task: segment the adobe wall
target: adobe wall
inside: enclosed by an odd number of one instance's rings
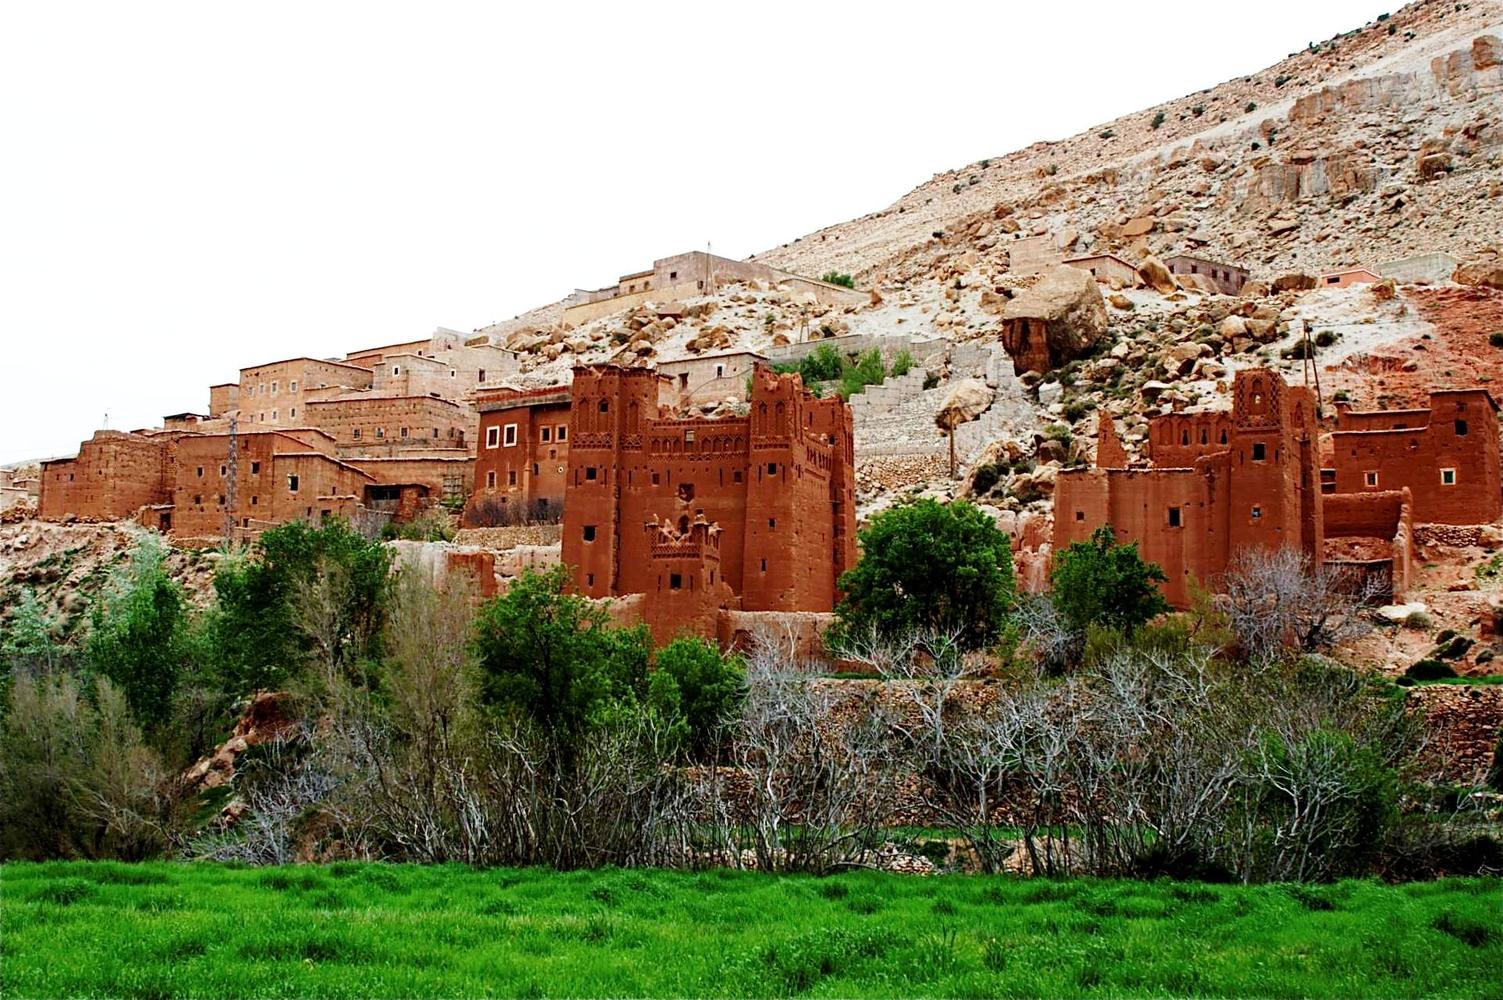
[[[531,504],[541,501],[563,503],[569,458],[570,401],[566,387],[542,392],[508,394],[481,402],[474,480],[475,497],[500,496],[511,502]],[[508,426],[514,430],[508,444]],[[516,405],[506,405],[506,399],[514,401]]]
[[[1474,524],[1495,522],[1503,513],[1503,472],[1500,468],[1499,435],[1496,410],[1485,390],[1432,393],[1430,410],[1367,414],[1339,409],[1337,430],[1329,435],[1329,452],[1336,493],[1360,493],[1408,489],[1413,496],[1414,521],[1423,523]]]
[[[373,396],[348,396],[310,401],[305,406],[306,423],[329,433],[342,449],[373,447],[466,448],[472,420],[468,407],[427,395],[389,397]]]
[[[1253,368],[1235,375],[1231,411],[1164,415],[1150,422],[1149,453],[1154,465],[1147,468],[1102,468],[1064,471],[1056,479],[1052,551],[1085,539],[1101,524],[1112,524],[1119,540],[1136,542],[1144,558],[1161,566],[1166,573],[1165,596],[1176,607],[1189,605],[1191,579],[1212,587],[1242,548],[1291,548],[1318,559],[1324,551],[1314,400],[1308,389],[1288,386],[1277,372]]]
[[[117,431],[100,430],[89,440],[82,443],[77,458],[42,462],[39,507],[39,516],[45,519],[57,519],[69,515],[85,519],[109,520],[129,517],[144,505],[166,502],[171,472],[171,445],[174,435],[142,435]]]
[[[1250,276],[1247,270],[1223,262],[1182,254],[1165,257],[1163,262],[1174,275],[1197,276],[1207,280],[1214,290],[1227,295],[1237,295]]]
[[[213,417],[220,417],[239,409],[239,383],[227,383],[210,387],[209,413]]]
[[[175,478],[171,495],[174,533],[190,536],[222,536],[227,512],[234,524],[243,527],[263,526],[301,518],[314,519],[326,513],[339,513],[345,508],[329,500],[336,497],[359,498],[372,478],[356,469],[309,447],[300,439],[283,433],[238,433],[234,477],[229,470],[229,438],[225,435],[186,436],[178,442]]]
[[[737,352],[674,359],[657,363],[656,369],[659,373],[673,378],[675,390],[685,402],[719,399],[729,396],[746,398],[746,382],[758,362],[766,362],[767,358],[748,352]]]
[[[1167,580],[1162,589],[1167,600],[1176,607],[1189,607],[1192,579],[1208,587],[1226,570],[1229,507],[1223,477],[1218,479],[1214,467],[1205,469],[1096,469],[1063,471],[1056,479],[1054,532],[1051,550],[1057,555],[1068,544],[1085,541],[1098,526],[1111,524],[1119,541],[1137,543],[1142,558],[1163,568]],[[1178,525],[1171,524],[1171,511],[1178,511]]]
[[[839,400],[814,400],[796,376],[778,376],[762,368],[755,377],[750,416],[743,418],[676,418],[659,410],[656,374],[643,370],[603,366],[575,369],[570,429],[571,454],[565,495],[562,559],[573,568],[578,589],[591,597],[658,592],[660,575],[677,571],[686,582],[691,574],[687,568],[660,571],[643,525],[660,521],[680,535],[691,534],[697,522],[716,526],[718,569],[701,568],[705,585],[724,584],[745,610],[830,610],[835,604],[835,580],[855,559],[853,447],[849,409]],[[690,615],[699,629],[705,619],[704,608],[668,613],[663,603],[648,599],[655,635]]]
[[[369,389],[372,385],[372,373],[367,369],[348,364],[305,358],[297,358],[241,370],[238,399],[242,425],[254,424],[260,426],[296,426],[307,422],[305,408],[307,392],[339,385],[355,389]]]
[[[463,449],[446,453],[436,452],[417,455],[371,456],[350,456],[343,459],[345,463],[366,473],[376,484],[418,484],[425,487],[433,499],[461,502],[473,489],[474,463]]]
[[[576,326],[650,302],[656,303],[673,302],[705,294],[696,281],[686,281],[667,286],[564,307],[561,320],[566,324]]]
[[[1063,265],[1089,271],[1100,283],[1109,283],[1115,280],[1129,287],[1135,285],[1138,279],[1136,268],[1126,261],[1114,255],[1103,254],[1071,258],[1063,261]]]
[[[1387,540],[1391,546],[1392,601],[1400,601],[1413,583],[1414,537],[1411,493],[1406,490],[1328,495],[1322,499],[1325,538],[1377,538]]]
[[[1155,466],[1189,468],[1196,459],[1229,449],[1235,428],[1231,411],[1221,410],[1192,413],[1177,413],[1164,415],[1150,419],[1145,454]]]

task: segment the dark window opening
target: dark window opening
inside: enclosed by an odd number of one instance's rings
[[[1085,521],[1085,516],[1083,510],[1077,510],[1075,513],[1075,521]]]
[[[1264,461],[1266,458],[1266,445],[1262,442],[1255,442],[1252,447],[1252,461]]]
[[[1172,527],[1177,527],[1181,526],[1181,508],[1176,506],[1172,506],[1168,508],[1168,525]]]
[[[768,475],[777,475],[778,467],[776,462],[770,462],[767,466],[767,471]]]
[[[582,536],[584,541],[591,542],[595,540],[596,536],[596,525],[584,525],[582,531]]]
[[[299,488],[299,477],[295,474],[290,474],[288,477],[288,486],[289,492],[297,492]]]
[[[597,471],[596,467],[586,467],[585,474],[586,480],[592,481],[597,478]]]
[[[1455,430],[1455,434],[1458,436],[1466,436],[1468,433],[1468,425],[1466,420],[1459,419],[1454,422]]]
[[[682,576],[678,573],[671,573],[670,576],[669,583],[670,589],[677,590],[682,589]]]

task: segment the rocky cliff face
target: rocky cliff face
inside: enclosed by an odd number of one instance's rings
[[[1503,232],[1503,119],[1499,61],[1503,3],[1421,3],[1305,50],[1259,73],[1109,122],[1061,142],[1044,143],[937,175],[880,212],[831,227],[759,255],[766,262],[795,271],[845,270],[866,281],[917,281],[966,254],[996,255],[1016,236],[1051,233],[1068,252],[1198,252],[1253,268],[1327,270],[1355,263],[1374,263],[1436,248],[1467,257]]]

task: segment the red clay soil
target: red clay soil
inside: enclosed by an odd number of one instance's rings
[[[1503,397],[1503,347],[1492,346],[1488,337],[1503,330],[1503,292],[1480,287],[1408,288],[1403,295],[1422,318],[1434,326],[1434,333],[1403,340],[1370,354],[1351,358],[1329,372],[1330,390],[1345,389],[1355,409],[1424,407],[1431,389],[1491,386],[1495,396]]]

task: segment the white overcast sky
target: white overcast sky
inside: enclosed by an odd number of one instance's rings
[[[158,425],[162,414],[207,408],[207,385],[235,379],[239,367],[304,354],[318,357],[426,335],[440,325],[468,331],[707,242],[726,256],[747,256],[829,224],[882,208],[935,173],[1052,138],[1248,73],[1397,6],[1397,0],[1272,0],[1248,4],[1025,3],[672,3],[581,5],[558,3],[81,3],[19,0],[0,5],[0,462],[71,453],[106,417],[117,430]]]

